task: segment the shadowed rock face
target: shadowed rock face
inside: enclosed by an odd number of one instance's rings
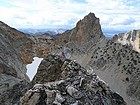
[[[56,56],[56,60],[54,59],[55,55],[54,57],[52,56],[48,56],[46,57],[45,57],[39,66],[37,73],[33,79],[32,82],[33,84],[40,83],[55,81],[57,78],[60,78],[60,73],[61,75],[62,70],[60,69],[64,62],[64,58],[62,57],[60,57]]]
[[[22,59],[21,58],[20,53],[19,55],[19,50],[23,49],[22,48],[22,46],[26,45],[29,41],[29,39],[26,39],[26,35],[10,27],[2,22],[0,22],[0,104],[3,105],[12,105],[18,102],[20,98],[26,92],[24,88],[26,87],[29,81],[29,80],[26,74],[26,69]],[[26,42],[24,45],[23,42]]]
[[[33,88],[26,92],[26,93],[21,99],[20,104],[23,105],[53,105],[51,104],[60,105],[73,105],[71,104],[78,105],[103,105],[126,105],[126,104],[121,96],[114,92],[110,90],[110,88],[101,80],[100,80],[96,74],[91,74],[84,68],[74,61],[69,60],[64,58],[64,57],[52,55],[46,56],[40,65],[37,73],[32,82],[33,86]]]

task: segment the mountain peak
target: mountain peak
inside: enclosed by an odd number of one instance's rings
[[[99,18],[96,17],[95,14],[90,12],[89,14],[85,16],[82,20],[79,20],[77,24],[80,24],[78,23],[83,22],[84,24],[91,25],[86,23],[90,23],[91,21],[92,24],[95,23],[96,20],[99,22]],[[99,23],[99,24],[100,24],[101,23]]]
[[[81,42],[78,44],[89,42],[91,40],[95,40],[95,44],[96,42],[97,41],[104,37],[101,29],[99,18],[96,17],[94,13],[89,13],[89,14],[85,16],[82,20],[79,21],[73,31],[73,33],[74,33],[72,37],[75,37],[76,39],[76,41]],[[72,40],[74,40],[73,38]]]
[[[84,52],[89,51],[90,46],[88,45],[92,45],[93,46],[101,42],[101,41],[105,41],[105,37],[102,32],[100,23],[99,18],[96,17],[94,13],[90,13],[87,15],[82,19],[78,21],[75,27],[71,30],[65,32],[58,37],[57,40],[55,40],[57,44],[61,47],[65,46],[68,49],[73,49],[71,50],[75,49],[73,48],[78,49],[78,51],[83,53]]]
[[[94,13],[92,13],[90,12],[90,13],[83,18],[86,19],[84,18],[90,19],[97,19],[97,18]]]

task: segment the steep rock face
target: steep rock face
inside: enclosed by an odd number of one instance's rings
[[[34,60],[33,59],[34,56],[43,57],[49,53],[51,53],[51,51],[53,47],[54,44],[53,37],[49,36],[43,36],[45,35],[37,36],[31,36],[23,33],[13,28],[12,28],[4,23],[2,22],[0,22],[0,28],[1,34],[5,39],[6,41],[7,39],[10,44],[15,50],[21,59],[23,64],[25,64],[25,65],[30,63]]]
[[[6,40],[10,43],[10,45],[14,48],[17,53],[21,58],[22,62],[25,64],[27,64],[32,62],[32,56],[31,58],[33,51],[32,53],[33,49],[33,45],[34,43],[29,37],[29,35],[27,35],[13,28],[12,28],[4,23],[2,22],[0,22],[0,29],[1,33],[0,31],[1,34],[5,39]]]
[[[37,73],[33,80],[33,88],[28,91],[27,92],[21,99],[20,101],[20,105],[53,105],[51,104],[60,105],[103,105],[101,104],[108,105],[126,105],[126,104],[123,99],[120,95],[110,90],[110,89],[103,81],[99,79],[97,75],[93,74],[91,74],[84,68],[74,61],[68,60],[63,57],[52,55],[48,55],[50,56],[45,57],[41,63],[40,65]]]
[[[120,44],[125,45],[129,46],[134,50],[138,52],[140,52],[140,30],[132,30],[132,31],[125,33],[119,34],[114,36],[112,40],[116,43],[122,43]]]
[[[25,44],[28,43],[28,40],[30,39],[26,39],[26,35],[23,35],[25,34],[19,32],[16,30],[11,28],[5,24],[1,22],[0,23],[0,45],[1,53],[0,51],[1,69],[3,66],[3,69],[8,69],[9,67],[9,71],[1,70],[3,74],[4,71],[6,75],[7,74],[9,73],[9,74],[15,77],[17,77],[21,79],[26,79],[26,76],[24,75],[26,72],[26,68],[25,68],[23,60],[21,58],[20,54],[18,53],[22,48],[22,46],[29,46]],[[24,45],[23,42],[24,41],[26,42]]]
[[[70,39],[69,40],[73,42],[77,45],[79,46],[84,44],[88,42],[90,40],[94,40],[94,43],[97,43],[103,36],[103,35],[99,21],[99,18],[96,18],[95,15],[96,14],[90,13],[88,15],[83,18],[85,19],[80,20],[76,25],[76,26],[72,31],[70,37],[69,35]]]
[[[56,45],[59,45],[59,49],[62,50],[68,49],[71,54],[73,53],[77,54],[78,53],[82,54],[87,52],[88,50],[89,49],[94,46],[99,42],[105,39],[104,35],[103,35],[99,21],[99,18],[96,17],[94,13],[90,13],[86,16],[76,24],[76,27],[71,30],[69,30],[65,32],[56,38]],[[91,45],[93,46],[88,46]]]
[[[139,105],[140,98],[139,93],[140,95],[140,86],[139,82],[140,78],[139,79],[140,67],[140,54],[137,52],[132,50],[127,46],[112,42],[113,41],[108,41],[107,43],[103,45],[96,48],[92,54],[91,59],[88,64],[87,68],[92,68],[94,72],[98,75],[106,82],[107,82],[111,89],[118,92],[124,99],[127,103],[129,105]]]
[[[20,56],[17,51],[21,42],[20,43],[16,45],[16,44],[19,40],[18,31],[15,35],[15,32],[11,31],[11,28],[5,24],[1,22],[0,23],[0,104],[3,105],[12,105],[16,103],[15,99],[16,100],[19,100],[20,97],[18,96],[22,96],[25,92],[24,90],[25,89],[21,90],[22,88],[17,86],[20,86],[17,84],[23,84],[21,85],[26,86],[28,84],[29,80],[26,74],[26,69],[24,65]],[[19,91],[19,94],[16,94],[16,91]],[[24,39],[24,36],[20,35],[22,36],[20,37]],[[17,89],[13,88],[15,87],[19,89]]]

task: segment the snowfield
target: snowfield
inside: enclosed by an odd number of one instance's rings
[[[31,81],[37,72],[37,70],[40,64],[43,59],[43,58],[34,57],[33,59],[34,59],[32,63],[27,65],[26,67],[27,69],[27,73],[26,73],[29,77]]]

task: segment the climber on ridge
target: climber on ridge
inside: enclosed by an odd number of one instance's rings
[[[64,52],[63,51],[60,56],[67,58],[66,57]]]

